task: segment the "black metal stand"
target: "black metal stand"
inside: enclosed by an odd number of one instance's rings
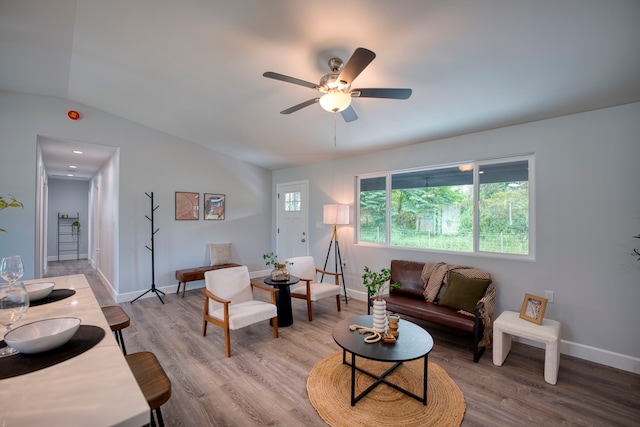
[[[340,269],[340,273],[342,280],[342,285],[346,304],[348,304],[348,297],[344,278],[343,265],[340,252],[338,239],[337,234],[337,227],[334,223],[333,232],[329,247],[323,268],[326,272],[326,269],[331,249],[335,241],[334,260],[336,273],[338,273],[338,265]],[[324,273],[320,279],[323,280],[324,278]]]
[[[155,293],[164,305],[164,302],[160,294],[165,295],[164,292],[156,288],[155,281],[155,273],[154,250],[154,235],[160,229],[154,229],[154,214],[158,206],[154,206],[153,196],[153,192],[149,193],[144,193],[150,198],[151,204],[151,217],[147,216],[145,217],[150,220],[151,226],[151,247],[144,246],[151,251],[151,263],[152,281],[151,288],[130,302],[132,303],[140,298],[150,292]]]

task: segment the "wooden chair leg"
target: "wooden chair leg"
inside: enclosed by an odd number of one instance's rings
[[[208,316],[208,299],[205,295],[204,307],[203,312],[203,319],[202,332],[202,336],[206,336],[207,324],[206,316]]]
[[[337,309],[338,312],[342,311],[341,310],[340,295],[336,295]]]
[[[224,331],[225,338],[226,352],[226,356],[229,357],[231,356],[230,339],[230,332],[229,328],[225,328]]]
[[[277,317],[275,317],[271,319],[274,331],[274,338],[278,338],[278,324]]]
[[[308,320],[311,321],[312,321],[312,303],[310,299],[311,298],[307,298],[307,302],[308,316]]]

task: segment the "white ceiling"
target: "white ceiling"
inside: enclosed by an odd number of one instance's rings
[[[270,169],[277,169],[594,109],[640,101],[640,1],[634,0],[339,0],[308,1],[290,0],[182,0],[178,2],[153,0],[0,0],[0,90],[42,94],[71,99]],[[327,60],[335,55],[346,61],[357,47],[366,47],[378,55],[357,79],[352,87],[408,87],[414,89],[410,100],[353,99],[352,104],[360,119],[346,124],[338,114],[334,144],[334,116],[316,104],[286,116],[278,112],[315,96],[314,90],[262,77],[264,71],[273,71],[316,83],[328,71]]]
[[[95,174],[113,155],[117,150],[117,148],[95,144],[87,143],[77,141],[63,140],[39,136],[38,141],[47,172],[47,174],[50,178],[71,180],[90,180]]]

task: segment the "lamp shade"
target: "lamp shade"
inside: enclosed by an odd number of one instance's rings
[[[328,204],[323,206],[323,224],[344,225],[349,224],[349,205]]]

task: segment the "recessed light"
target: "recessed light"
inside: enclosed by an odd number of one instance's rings
[[[83,154],[83,151],[77,150],[73,150],[73,153],[78,154]]]
[[[75,175],[73,174],[68,173],[67,175],[68,177],[72,177]]]
[[[71,169],[76,169],[77,167],[78,166],[72,165],[67,166]]]

